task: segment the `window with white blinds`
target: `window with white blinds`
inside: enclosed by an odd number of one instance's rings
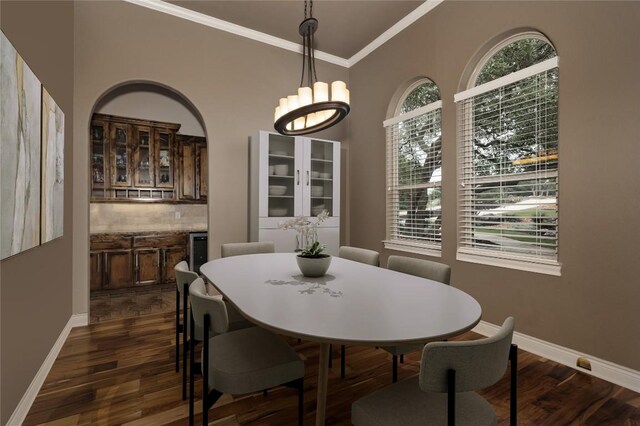
[[[387,144],[387,237],[385,247],[394,249],[419,252],[423,251],[439,251],[441,246],[441,160],[442,156],[441,121],[442,100],[438,100],[400,114],[384,122]],[[422,98],[422,103],[431,100],[437,96],[427,96]],[[406,106],[412,102],[403,102],[401,111],[410,109]],[[439,99],[439,93],[435,85],[429,82],[434,91]],[[411,92],[406,99],[412,101]],[[427,88],[418,86],[417,90]]]
[[[559,275],[558,246],[558,61],[554,51],[548,51],[546,55],[552,57],[494,79],[480,73],[478,79],[488,81],[455,95],[458,110],[459,166],[459,234],[458,259],[465,260],[481,257],[492,260],[485,263]],[[497,66],[489,61],[484,67]],[[520,50],[511,46],[513,51],[521,54]]]

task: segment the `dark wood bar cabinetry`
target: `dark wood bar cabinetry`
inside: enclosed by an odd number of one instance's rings
[[[90,290],[103,290],[160,284],[175,283],[174,266],[181,261],[187,259],[189,232],[175,231],[177,232],[152,232],[130,233],[92,234],[90,240]]]

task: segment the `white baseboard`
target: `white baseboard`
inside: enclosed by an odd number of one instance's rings
[[[51,369],[71,330],[75,327],[88,325],[88,314],[77,314],[72,315],[60,334],[32,381],[7,423],[7,426],[17,426],[22,425],[36,397]]]
[[[83,326],[87,326],[89,323],[88,313],[83,313],[85,314],[75,314],[71,316],[69,321],[71,325],[71,329],[72,328]]]
[[[534,354],[594,376],[631,390],[635,392],[640,392],[640,372],[635,370],[606,361],[590,355],[585,354],[533,337],[518,332],[514,332],[513,343],[517,344],[519,348]],[[490,336],[496,333],[500,327],[482,320],[472,331],[485,336]],[[591,371],[577,366],[576,363],[579,357],[587,358],[590,362],[591,366]]]

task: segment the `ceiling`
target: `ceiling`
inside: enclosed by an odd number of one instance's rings
[[[385,0],[352,0],[348,1],[326,0],[315,0],[313,7],[313,16],[319,20],[319,26],[315,35],[316,49],[346,59],[350,58],[407,15],[421,5],[425,1]],[[298,26],[304,18],[304,0],[267,0],[257,1],[239,0],[217,1],[189,0],[167,0],[167,2],[197,12],[299,44],[303,41],[298,32]]]

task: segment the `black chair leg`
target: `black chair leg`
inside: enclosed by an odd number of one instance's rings
[[[287,387],[297,389],[298,391],[298,425],[303,425],[304,405],[304,380],[302,377],[300,378],[282,385]]]
[[[399,356],[400,362],[401,363],[403,364],[404,362],[404,356],[403,354]]]
[[[189,404],[189,426],[194,426],[194,406],[195,402],[194,400],[195,382],[194,378],[195,372],[194,373],[195,363],[195,326],[194,319],[191,312],[189,316],[190,326],[190,365],[189,369],[190,373],[190,381]],[[186,317],[185,322],[186,324]]]
[[[329,354],[328,367],[331,368],[332,368],[332,344],[330,344],[329,347]]]
[[[299,426],[303,426],[304,418],[304,382],[303,378],[299,378],[298,397],[298,424]]]
[[[175,356],[176,359],[175,364],[175,372],[179,372],[180,353],[179,349],[180,343],[179,345],[180,329],[180,296],[177,286],[176,289],[176,301],[175,332],[175,343],[176,341]]]
[[[511,381],[510,388],[510,426],[517,426],[517,360],[518,359],[517,352],[518,348],[516,344],[512,344],[510,350],[510,377]]]
[[[345,378],[345,366],[346,350],[345,345],[341,345],[341,378]]]
[[[183,374],[182,399],[185,400],[187,399],[187,359],[188,347],[187,334],[186,330],[183,333]],[[186,322],[188,317],[189,317],[188,312],[188,284],[185,283],[183,287],[183,323],[186,329]]]
[[[201,362],[202,366],[203,401],[202,410],[202,426],[208,426],[208,411],[210,406],[209,401],[209,386],[208,382],[209,376],[209,324],[210,318],[208,314],[205,313],[203,325],[203,353]]]
[[[447,401],[448,405],[447,412],[447,426],[455,426],[455,388],[455,381],[456,373],[454,369],[449,369],[447,372],[447,382],[448,386],[447,393]]]
[[[392,379],[393,383],[396,383],[397,382],[398,372],[398,356],[394,355],[393,354],[392,371]]]

